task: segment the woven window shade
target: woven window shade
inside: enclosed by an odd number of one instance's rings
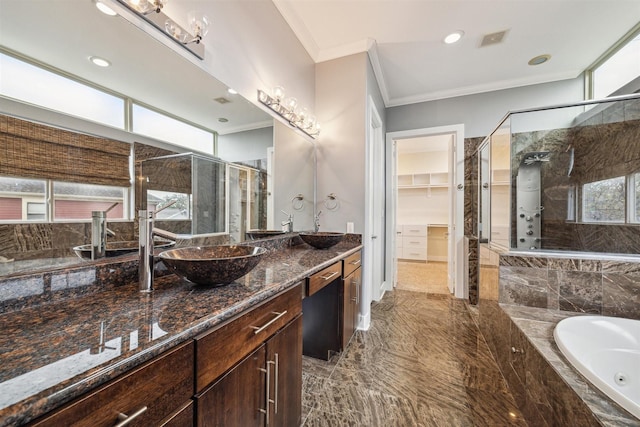
[[[29,178],[50,179],[61,181],[126,187],[130,185],[129,167],[130,145],[123,142],[72,132],[7,116],[0,116],[0,176],[8,176]]]

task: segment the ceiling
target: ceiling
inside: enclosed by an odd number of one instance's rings
[[[578,76],[639,22],[640,16],[640,0],[345,0],[272,0],[316,63],[369,50],[372,64],[387,107],[573,78]],[[485,35],[507,31],[501,43],[480,46]],[[445,36],[456,30],[464,31],[464,37],[456,44],[448,45],[443,42]],[[527,65],[529,60],[541,54],[551,54],[549,62],[536,66]]]
[[[605,51],[633,27],[640,16],[640,0],[280,0],[272,0],[315,62],[320,62],[359,52],[369,51],[373,66],[387,106],[391,106],[576,77]],[[184,111],[182,117],[223,134],[272,124],[270,116],[247,100],[227,93],[226,86],[156,39],[147,35],[128,20],[99,13],[91,0],[37,1],[37,13],[33,13],[35,0],[0,0],[0,45],[50,66],[166,111]],[[483,35],[499,31],[507,31],[502,43],[483,47],[479,46]],[[113,65],[106,69],[96,68],[86,59],[96,52],[110,59]],[[441,41],[446,34],[459,29],[465,32],[461,42],[447,46]],[[528,59],[541,54],[553,55],[547,63],[534,67],[527,65]],[[170,0],[166,8],[185,6],[181,0]],[[231,103],[219,104],[213,99],[226,97]],[[221,117],[229,119],[226,123],[218,122]]]
[[[167,49],[165,45],[147,34],[121,16],[108,16],[98,11],[92,0],[52,0],[46,1],[0,0],[0,45],[36,61],[159,109],[177,114],[191,122],[223,134],[269,126],[274,123],[271,116],[241,96],[229,94],[225,85],[172,49]],[[96,67],[87,59],[94,54],[108,59],[113,64],[107,68]],[[231,101],[223,105],[214,100],[221,97]],[[122,7],[118,10],[125,16],[127,11]],[[224,118],[229,121],[220,123],[219,118]]]

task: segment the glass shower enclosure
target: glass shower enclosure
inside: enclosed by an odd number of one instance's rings
[[[478,232],[480,240],[509,251],[568,251],[631,254],[640,254],[640,95],[632,95],[595,101],[510,112],[478,148]]]

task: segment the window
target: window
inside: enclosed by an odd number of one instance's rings
[[[53,182],[54,208],[54,220],[90,220],[92,216],[92,211],[108,211],[107,216],[108,219],[125,219],[125,204],[127,188],[85,184],[58,182]]]
[[[41,203],[27,202],[27,220],[32,221],[30,220],[35,220],[42,221],[46,220],[46,203]]]
[[[46,206],[46,180],[27,179],[23,179],[7,177],[0,177],[0,221],[39,221],[46,220],[46,208],[42,209],[40,206]]]
[[[147,190],[147,210],[154,211],[162,209],[155,218],[161,220],[187,220],[191,219],[191,195],[182,193],[169,192],[154,190]],[[169,206],[168,205],[173,202],[175,202]]]
[[[124,99],[107,93],[92,87],[4,54],[0,53],[0,94],[15,99],[71,115],[123,129],[124,125]]]
[[[128,219],[127,212],[128,188],[52,181],[48,180],[24,179],[5,177],[0,177],[0,222],[9,221],[32,221],[45,222],[49,221],[47,200],[48,188],[52,188],[53,200],[53,221],[81,220],[91,220],[91,211],[108,211],[108,219]]]
[[[582,194],[582,218],[583,222],[615,223],[625,223],[626,189],[626,180],[624,176],[588,183],[583,185]]]
[[[640,34],[637,34],[612,55],[594,68],[591,73],[592,79],[592,88],[593,98],[598,99],[604,98],[610,96],[620,89],[640,76]],[[627,93],[633,93],[637,87],[624,92]],[[624,93],[616,93],[621,96]]]
[[[210,131],[206,131],[195,126],[191,125],[179,120],[152,110],[137,104],[133,104],[133,132],[162,140],[183,147],[193,150],[214,155],[214,133]]]

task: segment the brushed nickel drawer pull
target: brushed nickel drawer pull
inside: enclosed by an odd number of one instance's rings
[[[352,265],[357,265],[361,263],[361,259],[356,260],[349,263]]]
[[[147,411],[147,407],[146,405],[129,416],[123,413],[119,413],[118,416],[118,420],[119,422],[113,427],[123,427],[127,425],[140,415]]]
[[[325,280],[325,281],[328,280],[334,276],[338,274],[337,270],[336,272],[333,272],[327,276],[318,276],[321,278]]]
[[[287,310],[284,311],[280,313],[276,312],[271,312],[277,316],[262,326],[260,327],[254,326],[250,326],[250,328],[254,329],[254,334],[258,334],[264,330],[268,327],[286,314],[287,314]]]

